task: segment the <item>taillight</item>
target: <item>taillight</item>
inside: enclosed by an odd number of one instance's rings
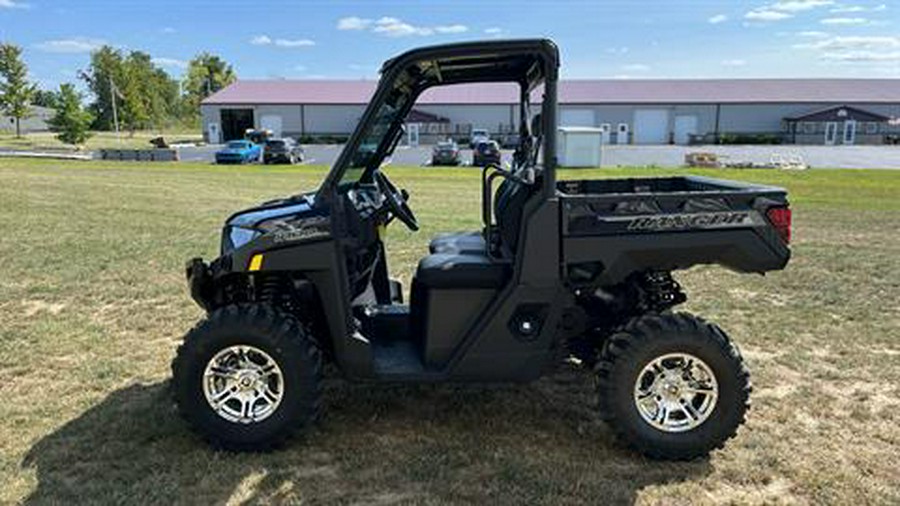
[[[787,207],[776,207],[768,209],[766,213],[767,217],[785,244],[789,244],[791,239],[791,218],[792,216],[791,209]]]

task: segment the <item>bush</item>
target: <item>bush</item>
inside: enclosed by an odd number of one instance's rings
[[[782,136],[778,134],[769,134],[765,133],[757,134],[726,133],[719,136],[719,144],[740,144],[773,145],[782,144]]]

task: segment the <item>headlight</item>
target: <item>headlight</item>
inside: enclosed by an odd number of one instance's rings
[[[252,229],[244,228],[235,226],[231,226],[226,228],[222,244],[222,254],[225,254],[246,244],[261,235],[259,231]]]

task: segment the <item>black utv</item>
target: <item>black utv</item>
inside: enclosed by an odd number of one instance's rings
[[[178,407],[190,424],[217,446],[235,450],[267,450],[320,416],[323,365],[330,362],[347,380],[391,382],[521,382],[534,380],[564,361],[581,363],[596,375],[599,414],[628,445],[653,458],[672,459],[694,458],[722,446],[744,420],[750,389],[749,376],[737,348],[717,325],[671,309],[686,299],[671,272],[700,264],[718,264],[739,272],[758,273],[782,269],[789,260],[790,210],[783,189],[696,177],[556,181],[556,153],[558,50],[550,40],[515,40],[451,44],[412,50],[384,63],[377,91],[346,146],[317,191],[274,200],[232,215],[224,225],[220,256],[208,264],[196,258],[186,266],[192,298],[209,313],[187,335],[173,362],[173,386]],[[434,237],[411,282],[409,306],[402,303],[402,287],[390,277],[382,231],[396,219],[412,230],[419,228],[406,191],[396,188],[382,165],[401,137],[404,120],[419,95],[431,87],[476,82],[510,82],[520,89],[518,146],[507,169],[492,164],[482,171],[483,230]]]

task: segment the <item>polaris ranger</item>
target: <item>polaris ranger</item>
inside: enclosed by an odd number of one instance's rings
[[[516,40],[450,44],[412,50],[384,63],[378,89],[351,138],[318,190],[271,201],[230,216],[223,227],[220,256],[208,264],[196,258],[186,265],[191,297],[209,314],[188,333],[173,362],[173,386],[179,410],[190,424],[217,446],[235,450],[269,449],[317,419],[321,409],[323,364],[330,361],[348,380],[390,382],[522,382],[536,379],[564,360],[582,363],[596,374],[599,414],[628,446],[659,459],[690,459],[722,446],[744,420],[750,389],[748,374],[736,347],[718,326],[672,308],[686,299],[671,272],[700,264],[718,264],[739,272],[758,273],[782,269],[789,260],[790,210],[783,189],[697,177],[556,181],[558,50],[550,40]],[[398,221],[413,231],[419,228],[406,191],[396,188],[382,164],[401,138],[404,119],[419,95],[430,87],[477,82],[509,82],[519,85],[519,143],[509,167],[489,166],[482,171],[482,230],[434,237],[412,280],[409,306],[402,303],[402,288],[389,275],[383,228]]]

